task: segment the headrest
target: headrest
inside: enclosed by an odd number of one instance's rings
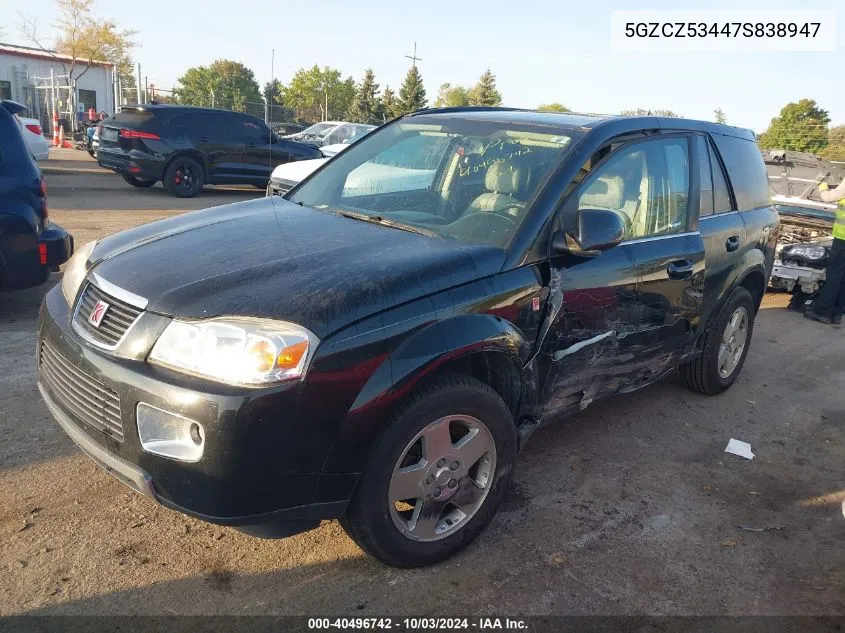
[[[497,162],[490,166],[486,172],[485,181],[485,187],[488,191],[511,195],[518,193],[525,183],[526,171],[519,168],[508,162]]]
[[[579,204],[579,208],[588,208],[611,209],[617,210],[623,208],[624,192],[624,183],[622,178],[618,176],[607,175],[597,178],[587,189],[582,195]]]

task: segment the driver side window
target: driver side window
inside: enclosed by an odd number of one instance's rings
[[[686,230],[687,223],[689,188],[689,157],[688,144],[686,138],[670,138],[639,142],[624,147],[616,152],[592,174],[589,183],[579,194],[577,209],[589,208],[612,210],[621,215],[626,227],[625,240],[635,239],[657,235],[678,233]]]

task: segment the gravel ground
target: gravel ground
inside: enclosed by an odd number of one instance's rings
[[[598,403],[570,420],[537,431],[518,460],[513,489],[494,523],[475,544],[450,561],[428,569],[400,572],[367,559],[334,521],[297,537],[274,541],[256,539],[166,510],[125,488],[78,451],[50,417],[35,388],[35,324],[38,306],[50,285],[0,296],[0,614],[416,614],[845,614],[845,522],[841,507],[845,492],[845,331],[810,322],[784,309],[786,295],[768,295],[757,318],[752,347],[741,377],[728,393],[712,398],[691,394],[675,376],[642,391]],[[63,151],[46,163],[52,218],[73,232],[78,243],[178,212],[260,196],[254,189],[213,188],[189,202],[169,197],[160,187],[136,191],[77,152]],[[723,452],[730,437],[750,442],[757,457],[752,462]]]

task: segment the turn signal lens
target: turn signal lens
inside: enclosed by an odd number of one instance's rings
[[[278,355],[278,367],[287,369],[296,367],[308,351],[308,344],[307,340],[302,342],[293,344],[283,349]]]

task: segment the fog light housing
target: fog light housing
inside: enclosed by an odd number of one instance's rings
[[[198,422],[153,406],[146,403],[140,402],[136,408],[136,419],[139,436],[142,447],[146,452],[185,462],[195,462],[200,460],[203,454],[204,446],[204,429]]]

